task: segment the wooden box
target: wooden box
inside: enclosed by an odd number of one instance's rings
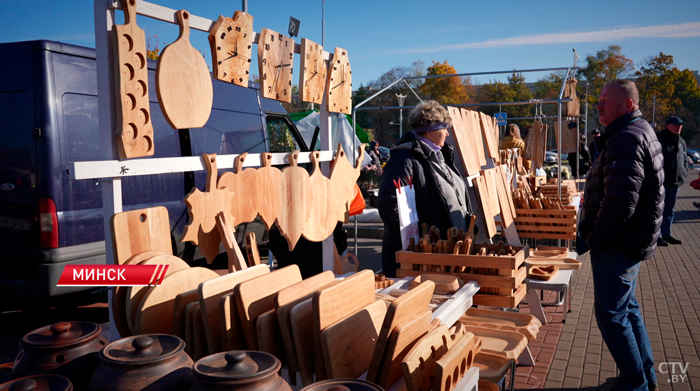
[[[575,207],[571,206],[565,206],[565,210],[539,209],[526,209],[516,208],[516,216],[515,220],[516,228],[520,238],[576,240],[577,218],[577,211]]]

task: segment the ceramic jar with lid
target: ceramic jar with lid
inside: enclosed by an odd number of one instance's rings
[[[278,375],[281,365],[278,359],[269,353],[254,351],[231,351],[211,355],[201,359],[194,365],[194,374],[196,382],[190,391],[213,391],[217,390],[248,391],[293,391],[288,383]]]
[[[381,387],[371,382],[363,380],[353,379],[331,379],[313,383],[299,391],[384,391]]]
[[[185,342],[176,336],[164,334],[150,334],[124,338],[114,342],[104,348],[100,355],[100,363],[89,382],[88,391],[127,391],[147,389],[152,390],[163,390],[182,391],[189,390],[194,381],[192,373],[193,360],[184,352]]]
[[[2,384],[0,384],[0,391],[73,391],[73,386],[69,379],[63,376],[59,375],[45,374],[19,378]]]
[[[90,322],[74,321],[72,322],[60,322],[37,329],[25,335],[20,341],[21,351],[15,360],[12,371],[13,378],[18,378],[41,374],[56,374],[66,376],[78,391],[85,390],[90,377],[99,363],[99,352],[109,342],[99,334],[102,330],[99,324]]]

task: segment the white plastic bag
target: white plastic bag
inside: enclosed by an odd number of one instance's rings
[[[415,243],[418,243],[419,237],[418,218],[415,197],[415,191],[411,184],[405,186],[397,187],[396,191],[400,229],[402,245],[402,249],[407,250],[409,246],[410,240],[412,237]]]

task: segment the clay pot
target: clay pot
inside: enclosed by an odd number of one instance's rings
[[[182,391],[188,390],[194,382],[192,371],[193,360],[184,352],[185,342],[176,336],[163,334],[152,334],[129,337],[116,341],[104,348],[100,355],[100,363],[90,380],[88,390],[97,391],[167,390]]]
[[[194,365],[194,375],[197,383],[189,391],[205,391],[224,390],[247,391],[293,391],[287,382],[278,375],[281,368],[280,361],[272,355],[264,352],[254,351],[231,351],[211,355],[201,359]]]
[[[60,375],[44,374],[46,375],[38,375],[20,378],[0,385],[0,391],[73,391],[73,386],[69,379]]]
[[[42,374],[55,374],[67,377],[78,391],[85,390],[92,374],[99,363],[99,351],[109,342],[100,335],[102,329],[98,324],[90,322],[76,321],[74,322],[60,322],[37,329],[25,335],[19,343],[22,348],[13,365],[12,378],[18,378]]]
[[[299,391],[384,391],[381,387],[369,381],[353,379],[332,379],[313,383]]]

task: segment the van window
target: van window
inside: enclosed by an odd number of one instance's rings
[[[268,115],[267,118],[267,124],[268,136],[270,144],[270,152],[280,152],[285,153],[292,152],[300,149],[285,118],[276,116]]]
[[[203,153],[230,154],[238,154],[246,152],[253,153],[260,153],[265,152],[265,143],[261,128],[261,117],[257,114],[251,114],[213,109],[209,119],[203,128],[191,129],[190,133],[193,155],[198,156]]]

